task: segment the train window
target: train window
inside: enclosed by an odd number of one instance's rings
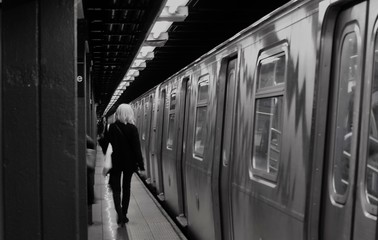
[[[201,159],[203,158],[204,150],[205,146],[206,128],[206,119],[207,107],[208,95],[209,75],[204,75],[206,76],[202,76],[199,80],[198,87],[196,114],[195,130],[194,135],[195,135],[194,140],[194,156],[195,156]]]
[[[144,119],[145,107],[145,103],[144,99],[141,100],[140,109],[140,124],[142,133],[141,136],[141,140],[144,140],[145,139],[144,132],[145,123],[144,121],[145,117]]]
[[[194,150],[195,155],[199,157],[203,157],[205,141],[205,123],[207,108],[206,106],[202,106],[204,107],[199,107],[197,108],[196,117],[196,126],[195,137]]]
[[[167,148],[172,149],[173,143],[173,130],[175,114],[173,113],[171,114],[169,114],[169,123],[168,121],[169,126],[168,131]]]
[[[208,89],[208,83],[209,85],[208,81],[203,81],[199,83],[198,94],[198,102],[202,102],[207,101]]]
[[[254,155],[254,163],[253,168],[261,170],[272,175],[276,175],[278,171],[278,165],[280,157],[280,153],[282,128],[282,105],[283,97],[281,96],[279,97],[265,98],[257,100],[256,105],[255,134]]]
[[[176,101],[176,93],[174,88],[171,93],[170,100],[170,110],[175,109]]]
[[[286,72],[286,52],[281,46],[262,53],[260,57],[258,68],[258,72],[256,84],[256,89],[254,127],[254,139],[252,165],[252,170],[253,174],[270,181],[276,182],[278,173],[281,153],[282,140],[283,112],[283,107]],[[286,46],[283,47],[286,50]]]
[[[259,74],[258,85],[258,89],[270,87],[279,85],[284,83],[285,63],[285,56],[286,55],[283,54],[273,57],[262,60],[260,64],[261,64]]]
[[[368,203],[373,206],[373,211],[369,212],[376,215],[377,215],[378,195],[378,37],[376,37],[375,42],[374,60],[374,64],[373,68],[374,70],[373,74],[372,89],[371,103],[370,120],[370,131],[368,145],[368,155],[367,160],[365,184],[366,186],[366,195]]]
[[[168,149],[172,149],[173,143],[174,134],[173,133],[174,127],[175,111],[174,113],[176,102],[176,89],[172,89],[170,97],[170,105],[169,110],[170,108],[169,117],[168,126],[168,130],[167,147]]]
[[[357,36],[355,32],[351,32],[344,37],[341,51],[340,60],[339,84],[337,87],[337,106],[335,122],[336,125],[334,134],[333,161],[333,189],[335,194],[334,197],[337,202],[344,203],[348,188],[349,188],[349,167],[352,154],[351,155],[354,122],[356,113],[355,101],[356,97],[355,91],[357,82],[356,80],[358,55]]]
[[[145,140],[146,136],[147,115],[148,107],[148,103],[149,102],[145,101],[143,115],[143,126],[144,126],[142,130],[142,139]]]

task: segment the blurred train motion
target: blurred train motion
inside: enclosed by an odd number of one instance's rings
[[[215,48],[149,91],[131,102],[135,110],[147,173],[146,180],[186,229],[191,240],[241,240],[245,239],[262,240],[300,240],[304,239],[343,240],[377,240],[378,165],[378,1],[313,1],[291,1]]]

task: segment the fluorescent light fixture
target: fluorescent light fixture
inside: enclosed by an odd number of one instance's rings
[[[181,22],[185,20],[189,13],[188,8],[189,7],[184,6],[172,7],[170,8],[166,6],[167,7],[164,7],[157,21],[164,21],[177,22]]]
[[[147,46],[160,47],[164,46],[167,41],[168,41],[169,37],[168,33],[166,32],[161,32],[158,38],[155,38],[154,34],[152,33],[150,33],[145,41],[143,42],[143,46]]]
[[[118,87],[119,88],[124,88],[122,87],[126,86],[127,81],[126,83],[126,81],[121,81],[121,82]]]
[[[146,68],[146,64],[145,60],[137,60],[139,59],[136,60],[132,63],[131,68],[138,70],[144,70],[142,69]]]
[[[125,81],[134,81],[135,79],[135,77],[133,76],[126,76],[122,79]]]
[[[151,31],[152,34],[154,38],[159,38],[159,37],[162,32],[166,32],[172,24],[174,22],[168,21],[156,21]]]
[[[176,9],[180,6],[186,6],[186,4],[187,4],[189,0],[167,0],[166,5],[168,7],[169,11],[169,13],[173,14],[178,10]]]
[[[136,59],[135,61],[134,59],[133,65],[137,67],[138,67],[144,64],[142,63],[145,63],[145,60],[140,60]]]
[[[150,33],[148,36],[146,40],[147,42],[150,41],[155,41],[159,40],[163,41],[163,40],[167,41],[169,37],[168,33],[166,32],[161,32],[159,36],[156,38],[153,33]]]
[[[142,55],[142,54],[140,51],[137,55],[136,59],[147,60],[152,60],[154,57],[154,52],[149,52],[145,55]]]
[[[139,76],[139,70],[131,69],[129,69],[126,75],[127,76],[131,76],[135,77]]]
[[[139,51],[142,57],[148,56],[147,55],[148,53],[153,52],[153,50],[156,48],[152,46],[144,46],[139,50],[141,51]]]

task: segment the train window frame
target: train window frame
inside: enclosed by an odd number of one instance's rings
[[[147,96],[145,100],[144,99],[143,113],[143,117],[142,122],[143,120],[143,125],[144,127],[142,129],[142,140],[146,140],[146,134],[147,118],[147,112],[149,107],[149,103],[147,100],[146,102],[147,98]]]
[[[377,159],[374,166],[369,166],[370,161],[371,145],[370,146],[371,141],[375,143],[376,146],[378,146],[378,127],[376,123],[373,127],[371,122],[378,123],[378,118],[374,112],[374,108],[378,108],[378,30],[377,32],[378,25],[376,25],[374,30],[375,33],[373,49],[374,50],[372,62],[373,63],[372,70],[371,91],[370,96],[369,117],[368,132],[366,150],[366,156],[364,170],[364,185],[363,183],[364,206],[367,212],[373,216],[377,217],[378,213],[378,203],[373,204],[368,197],[370,196],[368,187],[369,187],[368,179],[369,175],[369,170],[374,171],[375,175],[372,176],[376,178],[378,177],[378,172]],[[374,152],[374,156],[378,158],[378,151]],[[378,200],[375,199],[376,203]],[[373,89],[376,88],[376,91]],[[373,197],[371,198],[377,198]]]
[[[140,125],[142,133],[141,136],[141,140],[144,140],[144,134],[143,136],[144,126],[144,111],[145,105],[144,98],[141,99],[140,110],[141,111],[140,118]]]
[[[345,41],[350,42],[348,36],[353,33],[356,38],[357,55],[361,58],[355,63],[360,64],[363,58],[361,44],[361,34],[358,27],[354,23],[345,27],[339,39],[341,42],[336,50],[335,57],[337,57],[337,64],[334,68],[337,75],[332,76],[331,79],[334,83],[331,90],[333,95],[332,112],[334,112],[334,116],[330,119],[330,128],[329,132],[330,136],[329,152],[327,158],[329,160],[328,179],[328,192],[333,204],[340,207],[344,206],[348,202],[348,198],[351,188],[347,182],[346,185],[348,185],[343,194],[337,191],[336,181],[337,173],[341,173],[340,168],[342,156],[346,156],[349,157],[349,166],[356,164],[357,154],[357,140],[359,133],[357,132],[359,127],[358,112],[358,99],[360,94],[358,89],[361,88],[362,79],[353,85],[347,82],[347,88],[341,88],[341,74],[345,63],[344,60],[344,47]],[[341,89],[348,89],[354,86],[356,90],[353,99],[353,109],[352,118],[353,126],[351,132],[345,133],[341,132],[345,127],[340,124],[345,120],[348,115],[344,116],[340,115],[341,109],[340,104],[344,103],[346,99],[341,99],[342,95]],[[348,180],[352,182],[355,176],[353,171],[349,169],[348,174]],[[347,143],[347,139],[350,143],[349,153],[343,149]],[[340,182],[345,184],[344,178],[343,180],[342,176]],[[344,141],[336,141],[342,137],[343,137]],[[335,61],[334,58],[332,63],[333,65]],[[355,58],[353,55],[349,58]]]
[[[169,95],[170,102],[169,100],[168,119],[167,138],[166,143],[166,147],[168,150],[172,150],[173,148],[174,142],[174,138],[173,133],[175,122],[175,112],[177,97],[177,93],[176,88],[172,88]],[[171,120],[172,118],[172,122]]]
[[[261,180],[268,183],[272,187],[276,186],[282,160],[282,148],[283,143],[282,138],[283,134],[285,101],[288,61],[288,46],[287,42],[280,43],[280,44],[270,48],[261,50],[257,61],[256,68],[257,70],[255,76],[254,87],[255,91],[253,117],[253,139],[251,157],[249,162],[250,166],[250,178],[257,181]],[[274,108],[269,109],[271,117],[269,119],[269,130],[265,133],[268,137],[268,142],[266,150],[266,159],[262,159],[262,163],[266,162],[266,169],[259,167],[257,161],[256,141],[260,135],[260,146],[263,134],[260,130],[258,135],[257,132],[258,117],[259,102],[262,102],[266,100],[270,100]],[[283,69],[279,69],[279,71],[276,65],[270,73],[274,75],[274,81],[281,70],[283,76],[278,76],[282,80],[276,84],[269,86],[260,87],[261,72],[268,64],[281,61],[281,57],[283,60]],[[276,161],[276,171],[270,173],[270,169],[275,167],[270,165],[269,161],[271,152],[275,151],[278,152],[278,158]],[[278,122],[277,129],[273,127],[273,121]],[[277,141],[273,141],[273,135],[279,136]],[[278,111],[278,114],[274,114],[273,111]],[[278,143],[278,147],[271,147],[277,145]]]
[[[204,137],[204,143],[202,147],[202,152],[197,152],[196,150],[197,138],[197,134],[198,116],[199,109],[207,108],[206,109],[205,113],[205,117],[206,119],[208,104],[208,94],[210,82],[210,78],[209,74],[203,74],[205,75],[201,75],[198,79],[197,86],[196,106],[195,110],[193,134],[192,149],[192,154],[194,159],[201,161],[203,161],[204,154],[205,150],[206,137],[206,127],[202,133],[202,137]],[[199,99],[201,97],[200,92],[200,87],[205,83],[207,83],[207,93],[205,98]]]

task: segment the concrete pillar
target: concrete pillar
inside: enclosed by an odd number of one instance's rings
[[[78,45],[77,50],[77,65],[78,69],[77,80],[77,89],[78,111],[78,145],[79,153],[78,153],[80,168],[86,168],[86,151],[85,153],[86,145],[86,111],[87,107],[85,99],[86,98],[86,94],[85,90],[86,86],[86,80],[85,67],[86,61],[85,56],[85,52],[86,28],[86,23],[84,19],[79,19],[77,24],[78,28],[78,37],[77,41]],[[79,176],[79,183],[81,191],[80,194],[80,217],[83,221],[81,223],[85,222],[86,223],[80,226],[87,228],[88,223],[92,223],[91,209],[87,202],[87,173]],[[87,236],[82,236],[82,238],[87,239]]]
[[[3,197],[3,191],[4,187],[3,182],[3,169],[1,166],[3,166],[3,159],[2,146],[3,148],[2,139],[2,128],[0,127],[0,178],[0,223],[4,223],[4,213],[3,208],[4,204]],[[2,125],[2,117],[3,119],[2,112],[2,84],[0,84],[0,126],[3,126]],[[0,36],[0,72],[1,74],[2,64],[2,49],[2,41]],[[0,224],[0,239],[4,239],[4,225],[5,224]],[[2,10],[0,7],[0,33],[2,33]],[[0,73],[0,83],[2,83],[2,76]]]
[[[81,232],[88,229],[81,229],[79,187],[79,176],[86,173],[78,159],[78,105],[76,93],[76,14],[74,0],[7,0],[2,3],[1,32],[2,36],[1,73],[1,93],[2,97],[1,108],[2,115],[1,142],[2,176],[3,200],[4,240],[17,239],[52,239],[57,240],[80,239]]]

